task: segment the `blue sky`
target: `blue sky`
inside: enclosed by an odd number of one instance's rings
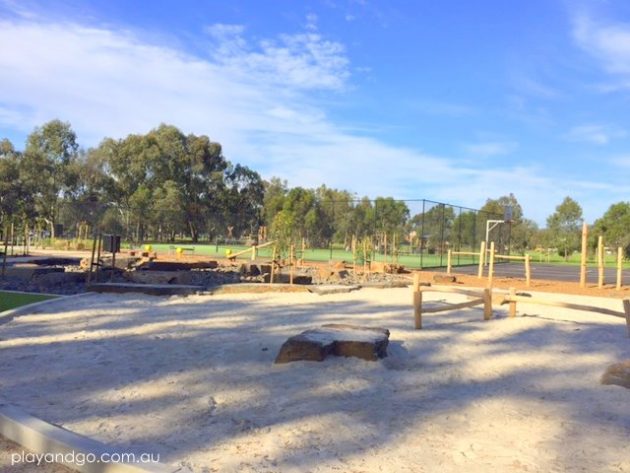
[[[274,1],[58,1],[0,0],[0,137],[9,137],[19,149],[34,127],[56,117],[71,123],[84,147],[96,146],[105,135],[118,138],[147,131],[164,121],[189,132],[206,135],[223,144],[225,157],[258,170],[266,178],[279,175],[292,185],[317,186],[322,183],[372,197],[425,198],[478,208],[488,199],[514,192],[527,216],[541,224],[567,194],[581,203],[587,221],[594,221],[614,202],[630,200],[630,3],[621,1],[524,0],[520,1],[374,1],[370,0]]]

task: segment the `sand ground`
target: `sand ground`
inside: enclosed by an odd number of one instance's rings
[[[425,315],[425,330],[414,331],[409,289],[366,289],[348,294],[321,296],[307,293],[200,296],[161,298],[138,295],[91,295],[68,301],[58,301],[0,326],[0,402],[14,403],[33,415],[117,447],[139,453],[159,454],[162,462],[193,472],[546,472],[630,472],[630,390],[598,383],[607,365],[630,357],[630,344],[622,318],[520,303],[517,319],[507,319],[505,307],[495,307],[495,319],[484,322],[480,308]],[[281,344],[289,336],[324,323],[349,323],[385,327],[391,331],[390,356],[378,362],[344,359],[274,365],[273,360]],[[621,310],[619,299],[546,294],[545,297]],[[462,301],[464,296],[429,293],[424,298],[431,305]],[[7,456],[0,455],[0,470],[4,471]]]

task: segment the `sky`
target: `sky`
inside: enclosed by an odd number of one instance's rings
[[[7,137],[21,150],[32,129],[56,118],[70,122],[83,148],[96,147],[103,138],[147,132],[161,123],[176,125],[185,133],[203,134],[222,144],[226,159],[252,167],[265,178],[281,177],[291,186],[316,187],[322,184],[370,197],[391,196],[400,199],[430,199],[478,209],[488,199],[514,193],[526,216],[542,226],[564,197],[571,196],[583,207],[585,220],[591,224],[613,203],[630,199],[630,2],[610,0],[479,0],[472,2],[457,0],[335,0],[127,1],[121,0],[67,1],[0,0],[0,138]]]

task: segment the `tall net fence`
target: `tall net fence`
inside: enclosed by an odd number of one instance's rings
[[[2,237],[21,249],[38,246],[59,249],[89,250],[94,235],[101,233],[121,235],[124,248],[136,248],[149,244],[158,252],[173,252],[178,248],[184,247],[195,255],[218,257],[241,252],[247,257],[247,248],[273,241],[283,241],[283,252],[290,247],[301,260],[314,262],[341,261],[361,264],[367,260],[401,265],[410,268],[446,267],[448,250],[453,252],[452,265],[476,264],[479,256],[459,254],[480,252],[481,241],[494,242],[496,251],[501,254],[510,254],[510,225],[503,222],[503,216],[469,208],[424,199],[412,200],[387,199],[323,200],[306,208],[286,208],[269,217],[262,208],[254,215],[251,211],[226,214],[218,210],[197,214],[169,208],[154,208],[124,207],[114,203],[92,202],[69,202],[59,205],[53,221],[40,219],[33,221],[15,219],[2,225]],[[272,257],[273,244],[259,251],[260,257]],[[193,239],[191,229],[194,225],[196,231]]]

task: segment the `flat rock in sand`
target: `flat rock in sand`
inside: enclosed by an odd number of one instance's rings
[[[311,361],[323,361],[328,355],[354,357],[370,361],[374,361],[387,356],[387,348],[390,333],[388,329],[340,324],[326,324],[320,328],[308,330],[289,338],[282,346],[276,358],[275,363],[285,363],[302,360]]]
[[[601,381],[602,384],[608,385],[612,384],[622,386],[626,388],[630,389],[630,360],[626,360],[609,366],[603,375]]]

